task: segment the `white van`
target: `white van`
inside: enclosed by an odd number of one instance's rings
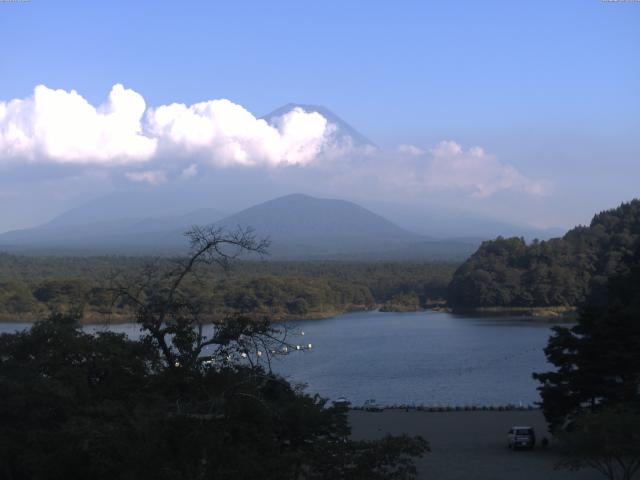
[[[508,433],[508,448],[514,449],[514,450],[518,448],[533,449],[536,441],[535,436],[535,432],[533,428],[529,426],[512,426]]]

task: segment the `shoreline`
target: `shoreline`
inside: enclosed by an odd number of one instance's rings
[[[377,405],[372,406],[363,405],[349,406],[349,411],[354,412],[395,412],[417,412],[432,413],[455,412],[512,412],[541,411],[541,407],[535,403],[524,405],[508,404],[486,405],[479,405],[475,404],[465,405],[439,405],[407,404]]]
[[[329,309],[309,312],[305,314],[272,313],[268,312],[259,312],[243,314],[256,320],[265,317],[269,317],[273,323],[284,323],[292,321],[321,320],[331,318],[349,313],[354,313],[378,310],[380,306],[376,304],[372,306],[358,305],[351,305],[342,309]],[[116,314],[110,313],[86,312],[80,320],[80,325],[124,324],[136,322],[135,315]],[[0,315],[0,323],[23,323],[28,324],[43,320],[49,317],[53,312],[41,312],[43,313],[13,314],[6,314]],[[203,317],[208,323],[224,319],[225,313]]]
[[[273,323],[284,323],[296,321],[304,321],[323,320],[350,313],[370,312],[393,313],[407,313],[428,312],[449,313],[455,315],[465,315],[475,317],[517,317],[523,321],[546,323],[575,323],[577,318],[577,309],[572,307],[484,307],[459,309],[440,304],[414,309],[390,309],[383,304],[375,304],[373,305],[349,305],[339,309],[331,309],[314,311],[302,314],[259,312],[246,315],[255,319],[270,317]],[[81,325],[125,324],[136,322],[135,315],[93,312],[87,312],[80,321]],[[6,314],[0,316],[0,323],[23,323],[27,324],[46,319],[52,313],[48,312],[12,315]],[[224,318],[224,314],[210,316],[206,320],[210,322]]]
[[[528,318],[534,321],[548,321],[552,323],[564,322],[569,323],[574,323],[577,319],[578,311],[577,307],[571,306],[550,306],[546,307],[485,307],[451,308],[447,307],[446,311],[455,314],[498,317],[503,316],[515,316]]]

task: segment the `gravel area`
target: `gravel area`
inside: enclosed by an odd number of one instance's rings
[[[376,439],[388,433],[395,434],[406,433],[412,435],[421,435],[430,442],[432,452],[417,461],[420,479],[457,480],[561,480],[602,480],[603,476],[592,470],[573,472],[554,468],[559,459],[557,448],[552,441],[548,448],[540,448],[540,440],[545,436],[549,436],[541,411],[475,411],[433,412],[394,410],[385,410],[381,412],[351,411],[350,416],[353,437],[359,439]],[[534,450],[514,451],[507,448],[507,431],[513,425],[525,425],[535,427],[538,444]]]

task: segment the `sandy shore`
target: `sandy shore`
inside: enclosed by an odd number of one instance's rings
[[[399,434],[421,435],[430,442],[432,451],[418,461],[419,478],[443,480],[530,480],[597,480],[602,478],[597,472],[589,470],[574,472],[553,469],[559,458],[557,449],[553,443],[545,449],[539,447],[541,438],[549,435],[546,430],[546,424],[540,411],[495,411],[455,412],[428,412],[396,410],[386,410],[382,412],[351,411],[350,416],[354,439],[376,439],[388,433]],[[510,451],[506,445],[508,429],[514,425],[526,425],[535,427],[538,447],[531,451]]]

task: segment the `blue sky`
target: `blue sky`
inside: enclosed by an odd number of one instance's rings
[[[259,117],[288,102],[324,104],[388,152],[405,143],[431,153],[441,141],[453,141],[467,150],[477,145],[502,164],[513,168],[524,178],[546,185],[541,196],[510,187],[478,198],[456,184],[453,192],[427,188],[413,198],[384,191],[392,203],[448,204],[485,215],[547,226],[584,222],[595,211],[639,195],[640,161],[640,3],[590,0],[517,2],[509,1],[401,2],[341,1],[128,2],[122,1],[84,2],[30,0],[23,3],[0,3],[0,101],[29,98],[37,84],[53,89],[75,90],[94,106],[104,103],[114,83],[139,93],[150,107],[179,102],[189,105],[211,99],[227,99]],[[91,196],[95,188],[65,196],[60,190],[69,189],[69,168],[55,167],[46,162],[3,162],[0,152],[0,201],[4,190],[5,211],[0,206],[0,230],[37,222]],[[105,191],[121,186],[104,170],[96,171],[82,166],[82,175],[100,179]],[[350,187],[344,191],[364,203],[379,197],[374,190],[356,193]],[[305,189],[307,184],[295,177],[287,187],[286,180],[278,180],[281,191]],[[29,200],[14,192],[18,183],[21,191],[37,190],[42,193]],[[372,167],[399,161],[387,154],[372,162]],[[327,187],[327,194],[338,197],[342,192]],[[49,209],[37,207],[48,198]],[[12,201],[23,210],[7,207]],[[212,176],[225,175],[222,168]]]

